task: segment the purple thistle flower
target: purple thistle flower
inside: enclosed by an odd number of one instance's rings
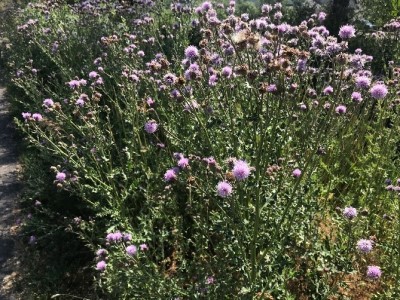
[[[369,88],[369,87],[371,83],[371,79],[369,77],[365,76],[358,76],[355,80],[357,89],[358,88],[360,88],[364,89]]]
[[[126,241],[131,241],[132,239],[132,235],[129,233],[123,233],[123,240]]]
[[[283,16],[282,12],[279,11],[274,14],[274,19],[278,20],[279,21]]]
[[[60,42],[56,41],[52,44],[52,51],[53,53],[57,51],[59,47],[59,43]]]
[[[192,63],[185,72],[184,74],[186,79],[189,80],[200,78],[202,74],[201,70],[198,64],[196,63]]]
[[[155,101],[150,97],[149,96],[146,100],[146,102],[149,107],[153,107],[155,103]]]
[[[323,106],[323,107],[325,110],[329,110],[331,106],[332,105],[328,102],[325,102]]]
[[[343,211],[343,216],[348,219],[352,219],[356,217],[357,216],[357,212],[356,208],[354,208],[350,206],[349,207],[345,207]]]
[[[60,182],[64,182],[66,178],[66,174],[63,172],[58,172],[56,175],[56,180]]]
[[[194,11],[196,14],[201,14],[202,13],[202,9],[200,5],[199,7],[196,7]]]
[[[107,234],[106,238],[107,242],[113,242],[114,240],[114,233],[110,233],[108,234]]]
[[[23,112],[22,115],[23,119],[27,120],[31,117],[31,113],[27,112]]]
[[[140,79],[139,78],[136,74],[132,74],[128,76],[129,80],[135,83],[138,83]]]
[[[216,283],[215,282],[215,277],[213,276],[208,276],[206,279],[205,283],[208,285]]]
[[[179,168],[184,169],[188,167],[189,165],[189,159],[184,157],[181,157],[178,162],[177,164]]]
[[[177,178],[177,174],[175,170],[174,169],[170,169],[166,171],[164,175],[164,179],[166,182],[170,182],[176,180]]]
[[[320,12],[318,15],[318,20],[319,22],[323,22],[324,21],[326,17],[326,13],[324,12]]]
[[[382,274],[382,272],[379,266],[368,266],[366,276],[371,279],[373,279],[375,280],[380,278]]]
[[[202,12],[206,12],[212,8],[212,4],[208,1],[206,1],[201,4],[201,8]]]
[[[200,22],[196,19],[192,20],[191,23],[192,27],[196,27],[199,26]]]
[[[351,99],[355,102],[359,103],[363,100],[362,97],[361,93],[357,92],[353,92],[351,96]]]
[[[226,181],[222,181],[224,182],[219,182],[217,186],[217,192],[219,196],[224,198],[230,196],[232,192],[232,188],[231,184]]]
[[[114,235],[114,241],[118,242],[122,240],[123,236],[120,232],[115,232]]]
[[[390,184],[386,186],[385,189],[389,191],[393,191],[394,187],[394,186]]]
[[[211,64],[215,66],[217,66],[221,64],[223,60],[219,55],[220,54],[214,53],[211,57]]]
[[[92,79],[94,79],[98,77],[99,76],[97,72],[93,71],[92,70],[89,74],[89,78]]]
[[[177,82],[177,78],[174,74],[170,73],[167,73],[164,77],[164,82],[168,85],[173,85]]]
[[[355,30],[354,26],[350,25],[345,25],[340,27],[339,34],[340,38],[344,39],[342,40],[347,40],[351,38],[355,37]]]
[[[230,78],[232,74],[232,68],[230,66],[226,66],[222,69],[221,74],[222,76],[228,78]]]
[[[307,66],[307,59],[299,59],[297,63],[297,65],[296,70],[301,73],[305,71]]]
[[[102,249],[97,250],[96,254],[98,257],[105,256],[109,253],[108,252],[106,249],[100,248]]]
[[[333,87],[331,86],[326,87],[323,91],[324,95],[328,95],[333,93]]]
[[[75,89],[79,87],[80,86],[80,82],[77,80],[70,80],[72,81],[68,82],[68,84],[71,89]]]
[[[223,51],[225,55],[229,56],[234,54],[235,53],[235,49],[234,48],[231,44],[227,43],[226,43],[221,47],[223,47]]]
[[[122,240],[122,234],[119,232],[114,232],[116,233],[111,233],[107,234],[106,238],[107,242],[112,243],[118,242]]]
[[[199,52],[197,48],[197,47],[191,45],[187,47],[185,51],[185,57],[190,60],[193,60],[198,58],[199,56]]]
[[[137,247],[135,245],[131,245],[127,247],[126,250],[127,254],[131,256],[134,256],[137,252]]]
[[[158,125],[155,120],[151,120],[149,121],[145,124],[144,128],[147,133],[152,134],[157,131],[158,127]]]
[[[98,262],[96,266],[96,270],[101,271],[101,272],[105,271],[107,265],[105,261],[101,261],[99,262]]]
[[[37,113],[33,113],[35,114],[32,114],[32,117],[34,120],[40,122],[38,121],[42,121],[43,118],[41,114]]]
[[[373,247],[373,242],[370,240],[364,239],[360,239],[357,243],[357,248],[360,252],[367,253],[371,252]]]
[[[302,102],[299,106],[300,109],[304,111],[307,110],[307,106],[303,103]]]
[[[148,249],[148,245],[143,243],[144,244],[140,244],[139,246],[141,251],[149,250]]]
[[[217,83],[218,79],[216,74],[214,74],[209,77],[209,83],[208,81],[209,86],[215,86]]]
[[[172,90],[170,94],[171,96],[172,97],[176,99],[178,99],[182,97],[181,93],[176,89]]]
[[[297,169],[293,170],[292,175],[293,177],[298,178],[301,176],[302,172],[300,169],[296,168]]]
[[[272,6],[268,4],[263,4],[261,8],[262,13],[265,14],[269,14],[267,13],[271,12],[272,8]]]
[[[335,112],[338,114],[345,114],[347,109],[346,106],[342,105],[340,105],[335,108]]]
[[[98,58],[96,58],[93,63],[96,65],[100,65],[102,61],[102,58],[100,57]]]
[[[278,32],[279,34],[283,34],[287,32],[289,30],[289,26],[286,24],[279,24],[277,27]]]
[[[54,105],[54,101],[52,99],[48,98],[49,99],[45,99],[43,102],[43,105],[48,108],[52,107]]]
[[[385,97],[387,95],[388,91],[387,87],[383,84],[377,84],[373,86],[370,91],[372,97],[376,99],[381,99]]]
[[[233,172],[233,174],[236,179],[236,180],[241,181],[247,178],[250,174],[250,168],[246,162],[242,160],[238,160],[236,161],[235,161],[232,172]]]
[[[267,91],[268,92],[273,93],[277,91],[278,90],[276,84],[270,84],[269,86],[268,84]]]
[[[83,99],[79,98],[75,103],[77,106],[82,107],[83,107],[85,103]]]

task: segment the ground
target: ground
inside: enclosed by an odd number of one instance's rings
[[[10,294],[12,287],[12,283],[17,275],[16,271],[18,263],[15,253],[16,244],[15,239],[15,227],[18,222],[16,213],[17,209],[17,202],[18,196],[21,186],[18,177],[18,158],[16,150],[16,144],[14,137],[13,123],[8,113],[6,101],[4,95],[5,89],[0,87],[0,282],[1,286],[0,293],[0,300],[6,299],[10,300],[16,298]]]

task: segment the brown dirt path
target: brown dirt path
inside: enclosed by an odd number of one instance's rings
[[[0,300],[6,300],[17,299],[10,294],[13,280],[17,273],[16,268],[18,264],[15,254],[15,237],[13,230],[17,221],[17,205],[18,195],[21,188],[21,184],[18,178],[18,171],[19,169],[16,142],[14,138],[14,133],[12,120],[9,115],[7,102],[4,96],[5,92],[4,88],[0,87]]]

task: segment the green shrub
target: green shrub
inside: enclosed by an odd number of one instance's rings
[[[43,204],[26,224],[27,234],[37,236],[30,246],[39,250],[51,241],[60,244],[54,236],[70,239],[86,253],[90,250],[94,258],[89,263],[100,289],[109,299],[223,299],[277,298],[283,299],[343,297],[354,290],[347,283],[354,277],[368,287],[361,291],[368,296],[391,297],[398,294],[400,261],[397,241],[400,209],[393,200],[398,189],[397,183],[385,186],[386,177],[394,180],[398,173],[397,135],[399,130],[398,103],[397,97],[399,69],[391,66],[394,80],[374,78],[369,69],[370,57],[359,52],[347,53],[347,38],[352,36],[352,28],[338,40],[328,35],[315,16],[297,26],[281,24],[280,7],[276,5],[263,13],[271,19],[241,20],[222,7],[205,3],[193,11],[185,4],[157,2],[151,8],[136,0],[133,8],[105,1],[90,8],[77,5],[32,5],[18,15],[19,33],[12,36],[12,50],[9,54],[13,89],[25,97],[13,98],[13,106],[23,114],[16,122],[31,146],[39,153],[35,161],[29,156],[26,170],[33,173],[35,195]],[[382,279],[367,273],[368,265],[382,267]],[[360,239],[368,240],[374,250],[356,247]],[[86,248],[71,237],[74,232]],[[358,209],[358,216],[352,215],[352,205]]]

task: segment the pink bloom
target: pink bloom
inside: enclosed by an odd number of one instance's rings
[[[373,86],[370,91],[372,97],[376,99],[381,99],[385,97],[388,93],[388,91],[387,87],[383,84],[377,84]]]
[[[342,105],[340,105],[335,108],[335,112],[338,114],[345,114],[347,109],[346,106]]]
[[[357,216],[357,212],[356,208],[354,208],[350,206],[349,207],[345,207],[343,211],[343,216],[348,219],[352,219],[356,217]]]
[[[60,182],[64,182],[66,178],[66,174],[63,172],[58,172],[56,175],[56,180]]]
[[[367,253],[371,252],[373,248],[373,242],[371,240],[361,239],[357,242],[357,248],[360,252]]]
[[[107,265],[105,261],[101,261],[99,262],[98,262],[96,266],[96,270],[101,271],[101,272],[105,271]]]
[[[246,162],[242,160],[238,160],[234,163],[233,170],[232,170],[234,177],[237,179],[235,180],[241,181],[247,178],[250,174],[250,168]]]
[[[301,176],[302,172],[300,169],[296,168],[297,169],[293,170],[292,175],[293,177],[298,178]]]
[[[23,112],[22,115],[22,116],[25,120],[29,120],[30,116],[31,118],[31,113],[27,112]]]
[[[170,182],[176,180],[177,178],[177,174],[175,170],[174,169],[170,169],[166,171],[164,175],[164,179],[166,182]]]
[[[180,158],[177,164],[178,164],[178,168],[179,167],[182,169],[184,169],[188,167],[189,165],[189,159],[188,159],[184,157],[183,157],[181,158]]]
[[[346,40],[355,37],[355,30],[354,26],[350,25],[345,25],[341,27],[340,26],[339,35],[341,39]]]
[[[146,132],[150,134],[151,134],[157,131],[158,127],[158,125],[155,120],[151,120],[147,122],[144,127]]]
[[[219,182],[217,186],[217,192],[219,196],[224,198],[230,196],[233,190],[231,184],[226,181],[222,181],[224,182]]]
[[[53,106],[54,105],[54,101],[53,100],[49,98],[50,99],[46,99],[43,101],[43,105],[48,108]]]
[[[148,249],[148,248],[147,244],[142,244],[140,245],[139,246],[141,251],[149,250]]]
[[[131,245],[127,247],[126,250],[127,254],[131,256],[134,256],[137,252],[137,247],[135,245]]]
[[[42,121],[43,118],[41,114],[37,113],[34,113],[32,116],[32,118],[36,121]]]
[[[380,278],[382,274],[382,272],[379,266],[368,266],[367,269],[367,274],[366,274],[368,278],[373,279],[375,280]]]

